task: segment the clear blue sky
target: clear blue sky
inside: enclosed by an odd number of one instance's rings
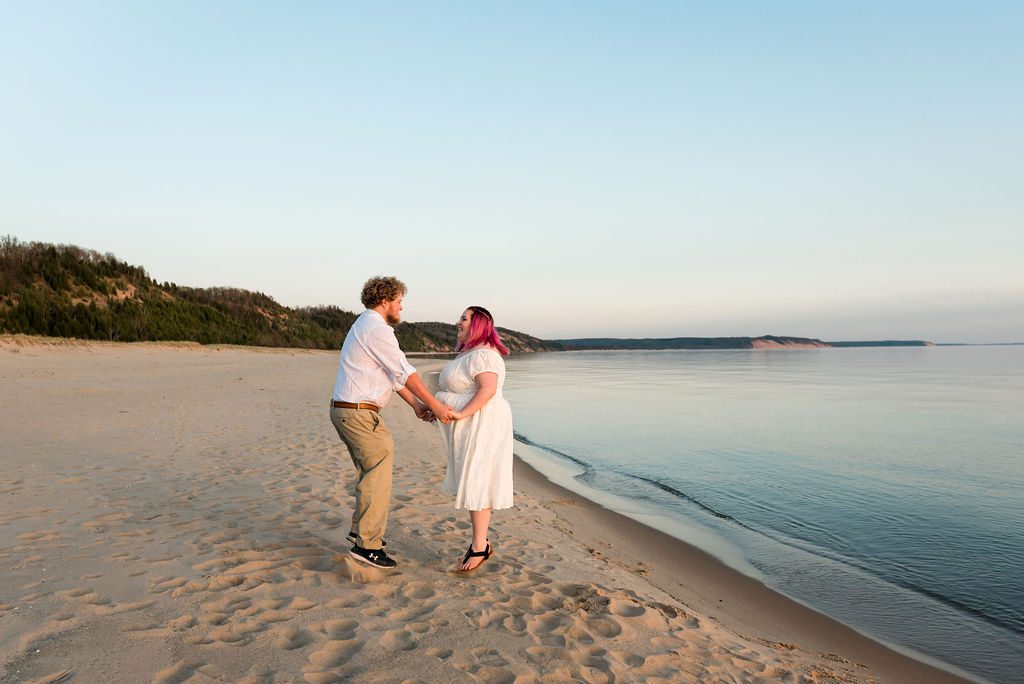
[[[0,16],[0,234],[108,251],[164,280],[195,286],[233,286],[265,292],[288,306],[334,304],[356,311],[361,283],[372,274],[395,274],[408,283],[407,320],[454,320],[469,303],[490,307],[501,324],[545,337],[789,334],[834,339],[916,338],[974,342],[1024,340],[1024,4],[1017,2],[538,2],[496,3],[4,2]]]

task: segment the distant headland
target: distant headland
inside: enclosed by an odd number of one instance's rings
[[[677,349],[681,350],[746,349],[802,349],[844,347],[885,347],[908,346],[932,346],[933,342],[918,340],[848,341],[835,341],[827,342],[819,339],[784,336],[765,335],[757,337],[710,337],[644,338],[584,338],[551,340],[566,350],[662,350]]]

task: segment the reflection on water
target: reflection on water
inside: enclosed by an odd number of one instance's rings
[[[775,587],[872,635],[936,656],[998,682],[1017,676],[1024,652],[1024,347],[928,347],[914,348],[739,351],[574,352],[522,355],[509,358],[505,393],[513,407],[517,433],[554,460],[558,451],[579,465],[578,484],[640,502],[721,540],[718,549],[734,548]]]

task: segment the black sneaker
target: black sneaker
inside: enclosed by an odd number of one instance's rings
[[[346,535],[348,540],[355,545],[358,545],[358,537],[355,532],[351,532]],[[386,547],[388,543],[384,540],[382,540],[382,547]]]
[[[349,552],[350,556],[359,561],[379,568],[391,569],[397,566],[397,562],[392,559],[382,550],[376,550],[368,549],[355,545]]]

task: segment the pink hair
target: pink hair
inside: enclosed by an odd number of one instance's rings
[[[466,341],[462,344],[457,344],[456,351],[461,351],[465,349],[471,349],[483,345],[490,346],[504,356],[509,355],[509,350],[502,342],[494,324],[492,314],[482,307],[472,306],[467,308],[471,313],[470,326]]]

